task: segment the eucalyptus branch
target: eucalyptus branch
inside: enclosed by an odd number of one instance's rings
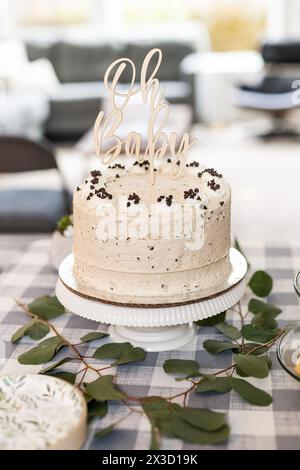
[[[71,351],[75,354],[76,358],[84,364],[86,368],[93,371],[99,375],[101,375],[99,371],[91,365],[86,362],[85,356],[80,353],[75,345],[71,343],[68,339],[63,336],[53,324],[47,320],[43,319],[37,315],[32,313],[24,303],[17,299],[15,301],[19,307],[23,309],[23,310],[30,318],[34,319],[40,323],[46,325],[55,335],[59,337],[66,346],[68,346]]]

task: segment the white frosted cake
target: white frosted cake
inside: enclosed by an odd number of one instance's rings
[[[110,167],[92,171],[83,184],[75,190],[73,207],[74,215],[74,241],[73,245],[74,263],[73,273],[81,293],[109,302],[152,305],[190,302],[199,298],[204,293],[221,284],[228,275],[230,268],[229,257],[230,241],[230,218],[231,202],[230,187],[221,174],[211,168],[202,167],[195,161],[185,164],[179,178],[173,178],[171,174],[174,163],[170,159],[155,168],[153,185],[147,174],[149,170],[148,162],[140,163],[133,160],[125,164],[115,163]],[[192,209],[185,217],[182,232],[174,230],[177,211],[186,206],[200,209],[200,225]],[[153,220],[153,207],[158,208],[162,217],[158,232],[152,233],[149,228]],[[119,223],[118,229],[109,233],[107,220],[111,224],[114,218]],[[136,223],[136,214],[139,210],[144,216],[143,225]],[[169,219],[172,235],[167,237],[163,229]],[[124,226],[125,215],[128,227],[125,231]],[[198,243],[191,243],[195,235]]]

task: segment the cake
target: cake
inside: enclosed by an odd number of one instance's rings
[[[198,161],[191,161],[183,164],[179,178],[172,177],[173,162],[170,158],[156,164],[153,183],[148,176],[150,163],[126,159],[107,167],[101,166],[90,173],[82,185],[75,190],[73,203],[74,223],[74,235],[73,248],[74,262],[73,273],[81,294],[101,299],[106,302],[149,306],[191,302],[198,299],[207,293],[217,292],[230,272],[229,252],[231,244],[230,234],[231,206],[230,186],[216,169],[201,167]],[[191,209],[188,213],[189,220],[180,234],[174,232],[176,216],[187,206]],[[150,229],[153,207],[158,208],[162,217],[158,230],[153,234]],[[121,224],[108,235],[108,221],[111,225],[114,221]],[[137,211],[142,213],[144,226],[135,223]],[[171,225],[169,238],[162,231],[167,221]],[[121,219],[127,216],[127,233],[122,228]],[[197,207],[200,212],[200,226],[194,213]]]

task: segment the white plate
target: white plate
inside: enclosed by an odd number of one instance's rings
[[[72,385],[60,379],[43,375],[31,374],[13,375],[0,376],[0,450],[78,450],[83,444],[86,436],[87,416],[87,407],[82,393]]]

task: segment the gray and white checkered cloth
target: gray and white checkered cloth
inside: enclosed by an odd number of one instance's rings
[[[196,446],[184,443],[176,439],[163,439],[162,449],[300,449],[300,384],[287,375],[279,366],[274,348],[271,352],[273,368],[269,377],[265,379],[250,379],[254,383],[272,394],[274,402],[268,407],[255,407],[248,404],[233,392],[225,395],[207,394],[191,394],[188,406],[205,407],[228,412],[228,418],[231,428],[231,437],[225,444],[214,446]],[[18,298],[27,303],[35,297],[54,293],[57,274],[49,263],[48,256],[49,240],[45,239],[30,242],[30,237],[19,236],[0,236],[0,374],[30,372],[38,372],[41,367],[20,365],[17,361],[17,357],[35,343],[28,338],[23,339],[18,345],[12,345],[10,339],[15,330],[25,322],[24,313],[15,305],[14,298]],[[119,366],[117,370],[117,384],[131,396],[159,395],[170,396],[187,387],[183,382],[176,382],[172,377],[165,374],[162,367],[165,360],[171,358],[197,359],[203,371],[213,372],[231,364],[231,352],[215,356],[208,353],[203,349],[203,340],[223,337],[212,328],[207,327],[199,329],[198,334],[193,342],[180,350],[156,353],[150,352],[143,363]],[[299,319],[300,315],[299,301],[293,291],[292,281],[296,270],[300,268],[300,245],[294,244],[287,246],[266,246],[260,241],[243,242],[243,245],[254,269],[267,269],[274,279],[274,289],[268,300],[282,308],[283,312],[280,317],[280,326]],[[148,449],[150,440],[149,425],[146,419],[136,412],[122,422],[114,432],[99,440],[94,437],[96,431],[111,424],[127,414],[127,408],[120,402],[111,402],[108,415],[102,420],[95,420],[90,423],[85,449]],[[75,342],[84,334],[92,330],[103,329],[104,326],[69,313],[54,321],[66,337]],[[93,343],[82,347],[90,356],[98,345]],[[76,370],[76,364],[64,365],[64,369],[72,371]],[[242,303],[247,304],[250,295],[245,295]]]

